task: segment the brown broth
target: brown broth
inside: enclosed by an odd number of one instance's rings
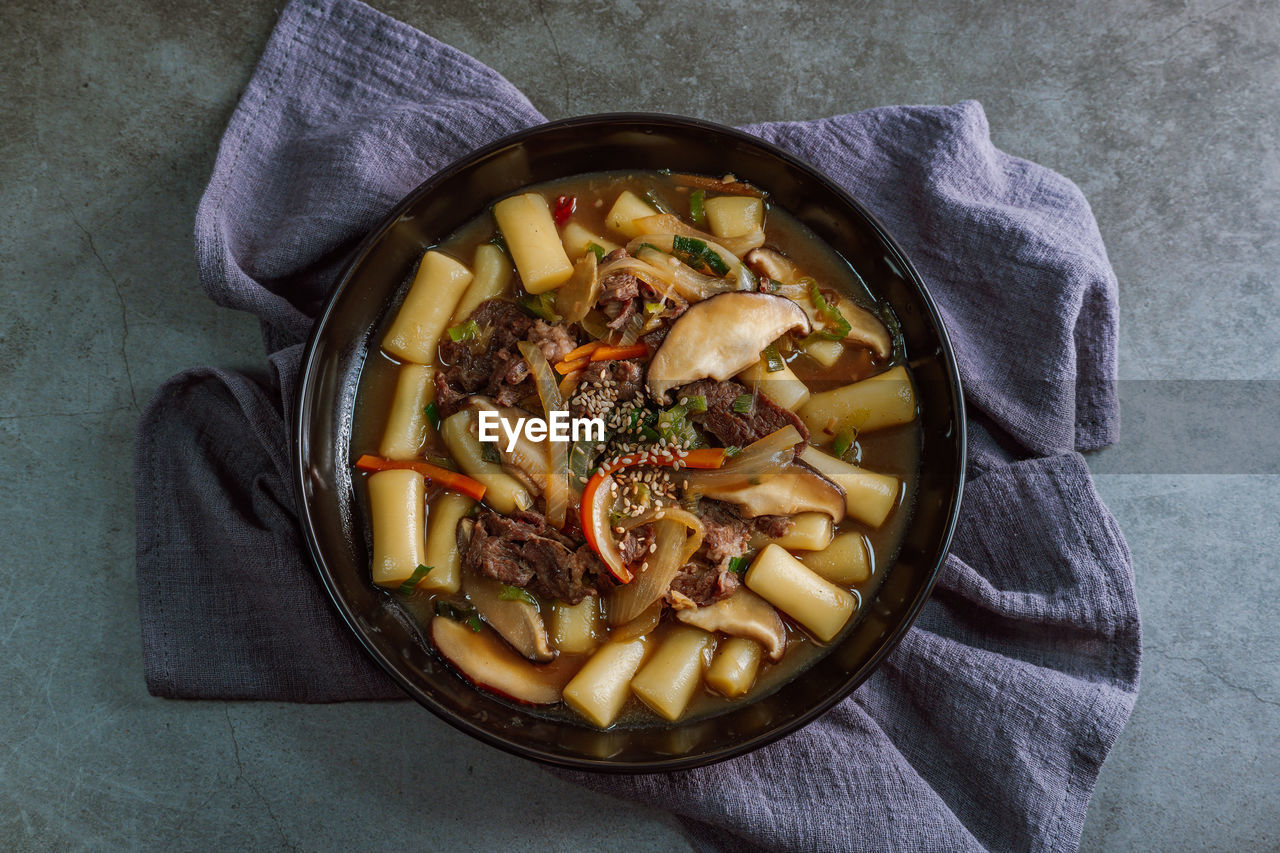
[[[868,580],[851,588],[860,596],[861,606],[842,631],[841,637],[856,624],[892,566],[912,515],[919,464],[921,435],[918,421],[860,436],[850,458],[869,470],[897,476],[904,485],[897,505],[881,528],[875,531],[851,519],[844,520],[835,532],[856,531],[862,533],[871,557],[872,573]],[[584,175],[524,188],[520,192],[539,191],[552,200],[558,195],[575,195],[579,201],[573,219],[589,230],[623,244],[627,239],[611,232],[604,219],[620,191],[654,189],[661,200],[687,221],[689,188],[679,186],[676,177],[650,172],[610,172]],[[842,257],[788,213],[770,205],[766,218],[766,245],[781,250],[825,288],[838,291],[864,307],[873,307],[876,300]],[[704,688],[689,706],[681,722],[722,713],[730,707],[762,698],[808,669],[826,650],[783,614],[788,633],[788,651],[776,665],[763,661],[754,687],[745,697],[729,700]],[[352,456],[376,451],[387,422],[399,361],[380,350],[369,354],[363,369],[355,407],[352,435]],[[851,346],[833,366],[827,369],[798,351],[787,358],[790,367],[806,384],[816,381],[833,388],[886,370],[890,363],[875,364],[868,351]],[[434,246],[470,266],[476,246],[492,238],[496,230],[489,215],[479,216]],[[633,696],[613,727],[630,728],[667,724]],[[550,718],[587,725],[575,712],[562,704],[534,710]],[[426,636],[424,616],[433,613],[434,597],[418,596],[409,608]],[[360,506],[368,507],[363,476],[354,478]],[[380,341],[396,312],[390,310],[372,340]],[[435,434],[431,452],[446,453]],[[825,450],[831,447],[816,435],[810,440]],[[520,289],[516,276],[511,289],[513,295]]]

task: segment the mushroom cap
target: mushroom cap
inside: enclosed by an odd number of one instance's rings
[[[717,295],[693,305],[673,323],[667,336],[649,364],[646,382],[651,395],[660,402],[667,402],[670,389],[704,378],[722,381],[735,375],[760,359],[760,352],[787,332],[796,331],[807,334],[813,326],[803,308],[788,298],[771,294],[743,291],[736,291]]]
[[[844,489],[803,462],[794,462],[783,468],[779,473],[761,478],[758,482],[719,488],[703,489],[702,496],[735,504],[744,517],[756,517],[764,515],[792,516],[804,512],[821,512],[830,515],[836,525],[846,516],[846,494]]]

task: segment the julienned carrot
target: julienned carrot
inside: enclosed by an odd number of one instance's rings
[[[486,491],[485,485],[465,475],[419,460],[389,460],[370,455],[361,455],[354,466],[365,471],[377,471],[401,469],[412,470],[445,488],[465,495],[477,501],[482,500]]]
[[[589,357],[583,357],[572,360],[566,359],[559,362],[555,365],[555,370],[562,375],[565,375],[586,366],[589,361]]]
[[[602,341],[591,341],[572,350],[563,357],[562,362],[569,362],[586,356],[602,345]]]
[[[609,360],[623,360],[647,356],[650,349],[644,344],[633,344],[635,345],[617,347],[605,345],[600,346],[591,353],[590,361],[595,362]]]
[[[620,583],[629,583],[634,575],[623,562],[615,542],[609,538],[608,518],[598,514],[604,510],[597,506],[596,494],[611,480],[612,474],[623,468],[637,466],[676,467],[700,469],[717,469],[723,466],[727,456],[724,448],[701,448],[688,451],[653,451],[631,454],[607,462],[592,475],[584,487],[580,503],[580,523],[587,543],[601,558],[610,572]]]

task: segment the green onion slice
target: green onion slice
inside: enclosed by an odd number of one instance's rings
[[[731,558],[728,565],[729,571],[739,574],[744,574],[750,563],[750,558],[745,555],[735,557]]]
[[[603,247],[593,242],[589,242],[586,247],[587,251],[595,255],[598,262],[602,262],[607,254]]]
[[[502,600],[515,600],[522,601],[530,605],[537,607],[538,603],[536,599],[533,595],[523,588],[511,585],[504,584],[500,586],[498,598]]]
[[[766,372],[773,373],[782,371],[786,369],[786,365],[775,345],[770,344],[762,352],[762,357],[766,366]]]
[[[746,414],[751,412],[753,408],[753,396],[749,394],[745,394],[737,396],[732,405],[732,411],[741,414]]]
[[[474,339],[479,335],[479,327],[475,320],[468,320],[467,322],[451,327],[447,331],[450,339],[455,342],[459,342]]]
[[[820,291],[816,280],[809,278],[800,280],[808,284],[810,298],[815,307],[830,321],[834,324],[834,328],[821,330],[821,336],[833,340],[845,340],[852,328],[850,323],[843,315],[836,306],[827,301]]]
[[[706,224],[705,203],[704,205],[705,193],[703,189],[696,189],[691,192],[689,199],[690,205],[690,218],[696,224],[700,226]]]
[[[843,458],[857,440],[858,432],[856,428],[850,428],[840,433],[835,437],[832,449],[834,455],[838,458]]]
[[[433,401],[425,406],[423,411],[433,429],[438,429],[441,420],[437,404]]]
[[[415,593],[418,585],[434,567],[419,564],[411,575],[398,586],[395,591],[398,596],[405,597],[410,597]]]
[[[709,271],[716,275],[723,276],[728,274],[729,267],[717,252],[710,249],[705,241],[676,234],[673,238],[672,254],[695,269]]]

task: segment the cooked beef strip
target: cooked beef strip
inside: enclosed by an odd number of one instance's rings
[[[739,588],[741,581],[738,575],[727,570],[723,571],[695,558],[678,572],[671,584],[671,590],[687,597],[697,605],[702,606],[727,597]]]
[[[676,394],[677,398],[702,395],[707,401],[707,411],[690,416],[702,428],[713,435],[725,446],[746,446],[789,424],[794,425],[803,439],[807,440],[809,434],[807,428],[796,414],[778,405],[761,394],[756,394],[750,411],[743,413],[733,411],[733,403],[740,395],[753,393],[747,387],[733,380],[719,381],[704,379],[682,387]]]
[[[508,517],[483,508],[476,519],[463,554],[463,564],[466,569],[484,574],[510,585],[526,588],[542,596],[570,603],[578,603],[588,595],[596,595],[611,585],[605,566],[590,549],[551,527],[540,513],[527,511]]]
[[[632,529],[625,534],[619,542],[619,550],[623,563],[628,566],[632,566],[642,561],[647,555],[654,538],[653,525],[645,524]]]
[[[578,342],[563,324],[552,324],[536,319],[527,339],[537,345],[547,361],[553,365],[562,360],[567,354],[578,346]]]
[[[434,376],[437,393],[436,404],[441,416],[446,417],[457,411],[467,396],[478,394],[490,395],[499,405],[510,406],[537,392],[517,343],[528,340],[536,344],[550,362],[558,361],[578,344],[567,328],[532,318],[513,302],[502,299],[492,299],[481,304],[471,316],[482,331],[481,339],[473,341],[442,340],[440,347],[442,367]]]

